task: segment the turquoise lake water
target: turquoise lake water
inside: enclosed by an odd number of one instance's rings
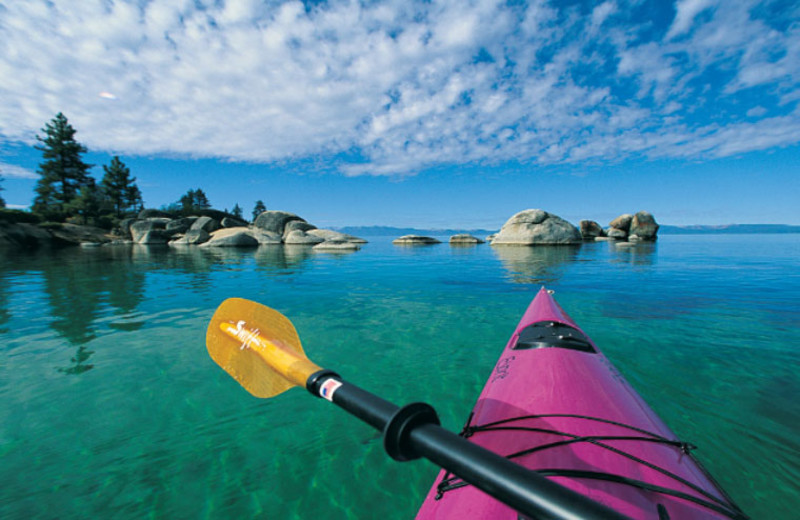
[[[0,519],[145,518],[412,519],[438,470],[428,462],[395,463],[384,454],[379,434],[299,388],[269,400],[255,399],[210,360],[204,344],[206,325],[220,301],[237,295],[277,308],[295,323],[308,355],[319,365],[336,370],[346,379],[399,404],[421,400],[435,405],[445,426],[458,432],[518,320],[542,283],[555,291],[557,299],[681,439],[700,446],[695,453],[739,505],[754,518],[796,518],[800,500],[800,235],[662,236],[658,242],[624,250],[606,242],[556,248],[397,247],[377,236],[359,252],[343,255],[313,253],[309,248],[272,246],[243,252],[122,246],[0,256]]]

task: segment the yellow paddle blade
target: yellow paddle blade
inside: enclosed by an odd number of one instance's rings
[[[207,329],[206,345],[211,358],[249,392],[258,397],[266,398],[275,396],[295,386],[304,386],[309,376],[321,369],[306,357],[298,335],[292,323],[281,313],[258,303],[241,298],[232,298],[224,301],[215,312]]]

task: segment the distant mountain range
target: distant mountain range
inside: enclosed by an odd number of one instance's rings
[[[659,234],[771,234],[800,233],[800,226],[773,224],[733,224],[729,225],[698,225],[682,226],[660,225]],[[425,229],[384,226],[349,226],[336,229],[337,231],[361,237],[372,236],[399,236],[411,234],[421,235],[448,236],[463,233],[474,235],[481,238],[498,231],[486,229]]]
[[[659,233],[664,234],[773,234],[800,233],[800,226],[773,224],[732,224],[730,225],[702,225],[680,226],[662,225],[659,229]]]

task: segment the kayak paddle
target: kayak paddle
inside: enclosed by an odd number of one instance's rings
[[[345,381],[333,371],[322,369],[306,357],[296,330],[290,320],[277,311],[246,299],[232,298],[224,301],[215,312],[207,329],[206,346],[212,359],[255,397],[270,398],[296,386],[303,386],[315,396],[325,398],[383,433],[384,448],[393,459],[403,461],[424,457],[516,510],[532,518],[555,519],[621,519],[625,517],[606,507],[566,488],[499,455],[483,448],[439,426],[439,419],[434,409],[426,403],[415,403],[399,407]]]

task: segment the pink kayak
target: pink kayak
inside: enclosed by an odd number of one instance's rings
[[[679,440],[626,381],[596,346],[554,300],[543,287],[527,310],[499,359],[475,405],[461,434],[472,442],[504,456],[570,489],[634,519],[670,519],[747,518],[691,454],[694,445]],[[517,512],[442,469],[421,507],[416,519],[518,519]]]

